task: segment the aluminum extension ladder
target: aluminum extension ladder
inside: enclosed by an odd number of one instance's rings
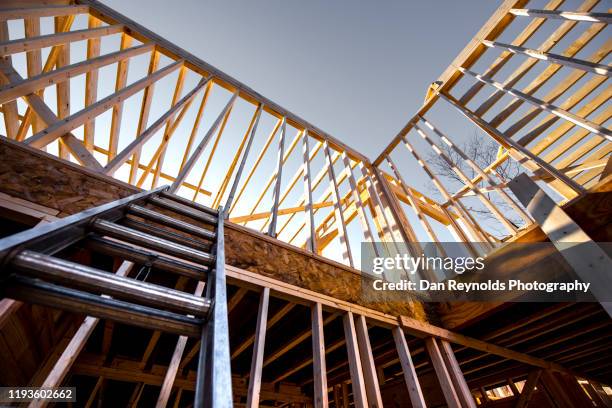
[[[0,240],[0,262],[1,296],[38,304],[122,323],[201,339],[195,390],[195,407],[232,407],[232,399],[224,260],[223,209],[213,210],[167,192],[167,186],[132,195],[5,238]],[[152,268],[198,280],[195,294],[102,270],[61,258],[57,255],[75,245],[126,261],[147,270]],[[206,227],[182,220],[186,218]]]

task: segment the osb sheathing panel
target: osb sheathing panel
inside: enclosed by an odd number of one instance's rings
[[[60,211],[57,217],[64,217],[135,193],[136,190],[120,184],[110,183],[103,178],[96,178],[82,171],[76,166],[72,166],[40,153],[11,144],[5,140],[0,140],[0,191],[6,194],[33,202]]]
[[[289,249],[286,245],[278,244],[256,236],[256,235],[228,225],[226,231],[225,255],[227,263],[262,275],[271,277],[293,285],[305,288],[339,299],[374,309],[388,314],[409,316],[419,319],[425,319],[425,313],[421,303],[414,301],[405,301],[399,302],[394,299],[387,298],[386,292],[376,292],[368,289],[372,287],[370,279],[364,278],[355,270],[343,267],[298,250]],[[362,279],[366,279],[362,284]]]
[[[226,228],[226,262],[237,267],[336,298],[394,315],[403,315],[421,319],[425,319],[423,308],[419,302],[392,302],[382,298],[383,294],[369,292],[367,297],[363,295],[360,275],[355,271],[310,255],[297,249],[292,249],[285,245],[278,244],[228,224]],[[136,188],[108,177],[94,174],[76,165],[62,161],[54,157],[0,138],[0,192],[61,211],[57,216],[62,217],[136,193]],[[169,213],[165,210],[156,208],[157,211]]]

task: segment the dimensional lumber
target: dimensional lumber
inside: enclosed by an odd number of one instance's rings
[[[612,235],[612,153],[608,24],[612,19],[604,1],[585,0],[571,6],[560,0],[505,0],[426,92],[424,101],[396,135],[372,135],[372,141],[388,140],[371,159],[344,142],[343,135],[333,136],[199,58],[96,0],[5,0],[0,7],[0,261],[3,270],[0,297],[0,384],[11,386],[76,386],[78,406],[237,407],[343,407],[608,406],[612,376],[609,271]],[[533,274],[548,284],[560,270],[592,282],[590,302],[524,302],[526,291],[504,292],[486,302],[458,301],[432,302],[433,292],[374,291],[371,286],[378,279],[363,264],[363,250],[384,258],[396,253],[482,256],[493,277],[524,278]],[[468,271],[461,275],[425,267],[407,280],[482,283],[484,275]],[[38,399],[29,406],[43,407],[49,403]]]

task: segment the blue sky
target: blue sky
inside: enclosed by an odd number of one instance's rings
[[[105,4],[124,14],[250,86],[257,91],[355,148],[371,158],[378,154],[422,103],[427,86],[436,79],[497,8],[502,1],[467,0],[459,1],[426,1],[274,0],[253,1],[243,0],[204,1],[186,0],[170,4],[164,0],[137,1],[103,0]]]

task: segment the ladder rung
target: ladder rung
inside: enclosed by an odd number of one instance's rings
[[[48,306],[75,313],[81,313],[87,315],[119,322],[134,326],[194,337],[201,337],[201,331],[204,320],[123,301],[63,287],[27,277],[17,275],[10,278],[3,287],[4,296],[18,300]]]
[[[206,241],[198,239],[159,227],[147,221],[141,221],[131,217],[125,217],[117,223],[153,236],[165,239],[172,242],[178,243],[178,244],[208,252],[213,245],[213,242],[206,240]]]
[[[124,240],[136,244],[163,252],[182,258],[207,265],[213,265],[215,257],[210,254],[161,238],[124,226],[103,220],[95,220],[92,224],[92,228],[99,233]]]
[[[195,202],[168,192],[164,191],[159,194],[159,196],[163,197],[184,205],[209,214],[215,217],[218,217],[218,211]]]
[[[218,222],[218,218],[215,211],[215,215],[198,210],[191,207],[187,208],[184,204],[180,203],[173,202],[166,199],[162,199],[158,197],[152,197],[147,200],[152,204],[170,210],[177,213],[208,224],[211,225],[216,226]]]
[[[117,257],[141,264],[150,264],[153,268],[177,274],[202,281],[208,272],[208,268],[194,265],[153,252],[138,247],[131,244],[120,242],[94,235],[90,235],[84,243],[85,246],[95,251],[98,251],[108,255]]]
[[[209,240],[214,240],[216,235],[215,235],[214,231],[208,230],[180,220],[178,220],[166,215],[135,204],[128,205],[128,212],[132,214],[178,230]]]
[[[161,309],[199,316],[206,316],[210,307],[210,302],[206,299],[188,294],[177,290],[117,275],[55,257],[26,250],[20,253],[12,259],[12,266],[21,271],[26,271],[28,275],[34,276],[49,282],[61,284],[71,288],[97,292],[140,304],[146,305]]]

